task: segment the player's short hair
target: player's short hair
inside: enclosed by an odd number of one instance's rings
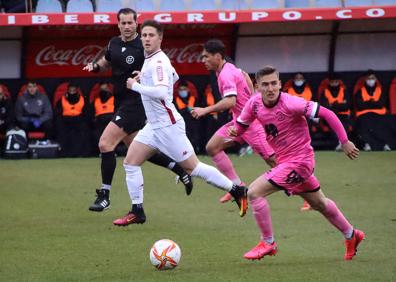
[[[279,78],[279,73],[275,67],[268,65],[265,66],[256,72],[255,77],[256,81],[260,79],[261,77],[275,73],[276,73]]]
[[[37,84],[37,82],[32,80],[30,80],[27,82],[27,86],[29,84],[36,86]]]
[[[118,11],[117,16],[118,21],[120,21],[120,15],[122,14],[126,15],[128,14],[132,14],[135,21],[137,21],[137,12],[134,10],[130,8],[123,8]]]
[[[162,36],[164,31],[163,25],[158,22],[159,21],[151,20],[145,20],[141,26],[141,30],[143,30],[144,27],[149,26],[155,28],[160,36]]]
[[[225,56],[225,46],[223,42],[221,40],[217,39],[210,39],[205,43],[203,48],[204,48],[205,51],[211,54],[214,54],[219,53],[223,59]]]

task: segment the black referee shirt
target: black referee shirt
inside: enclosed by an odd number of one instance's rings
[[[134,40],[126,42],[122,41],[121,37],[113,37],[109,42],[105,56],[105,59],[111,63],[114,88],[115,101],[117,108],[121,103],[122,105],[129,104],[142,104],[140,94],[128,89],[126,86],[126,81],[128,77],[131,77],[133,71],[137,70],[140,71],[144,62],[144,50],[141,41],[140,36],[137,36]]]

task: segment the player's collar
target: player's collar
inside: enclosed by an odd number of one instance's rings
[[[277,99],[273,105],[267,105],[265,104],[263,99],[261,97],[261,100],[265,108],[271,108],[275,107],[278,103],[281,97],[282,92],[280,91],[279,95]]]
[[[146,55],[145,53],[145,59],[148,59],[152,57],[163,50],[160,49],[156,51],[149,55]]]

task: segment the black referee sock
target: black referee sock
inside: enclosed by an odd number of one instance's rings
[[[160,166],[167,168],[171,170],[178,175],[181,176],[185,174],[185,172],[182,167],[178,164],[172,159],[166,155],[162,153],[159,152],[152,156],[148,161],[157,165]]]
[[[102,180],[102,184],[109,185],[111,185],[113,177],[116,167],[116,159],[114,150],[109,152],[101,153],[101,168]]]

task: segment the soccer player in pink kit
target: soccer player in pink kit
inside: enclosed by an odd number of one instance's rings
[[[333,112],[324,107],[320,107],[316,102],[309,101],[280,92],[281,84],[277,70],[269,65],[256,72],[257,87],[259,94],[252,97],[246,104],[235,125],[229,129],[230,136],[240,136],[254,120],[258,120],[265,129],[268,142],[276,152],[277,161],[276,166],[259,177],[249,186],[248,196],[255,220],[261,233],[261,239],[258,245],[244,255],[247,260],[260,259],[266,255],[275,255],[277,251],[277,246],[273,235],[269,204],[266,197],[275,192],[282,190],[288,195],[299,195],[309,203],[313,209],[318,211],[334,226],[344,234],[346,250],[344,260],[350,260],[356,255],[357,247],[364,238],[364,232],[354,229],[333,201],[325,196],[321,190],[319,182],[313,173],[315,165],[314,155],[306,119],[319,117],[325,120],[337,135],[342,145],[343,152],[352,160],[358,157],[359,151],[352,142],[348,140],[347,135],[340,121]]]
[[[202,55],[202,60],[208,70],[217,71],[219,89],[223,99],[214,105],[203,108],[197,107],[193,108],[191,112],[192,116],[197,119],[212,112],[219,112],[231,109],[234,120],[221,127],[211,138],[206,146],[206,150],[211,157],[217,168],[237,185],[241,185],[241,180],[235,170],[231,161],[224,151],[225,149],[235,145],[235,141],[242,144],[246,143],[272,167],[275,165],[274,150],[266,143],[264,130],[259,123],[255,121],[241,136],[231,139],[228,135],[228,128],[234,124],[234,122],[241,112],[245,104],[250,99],[252,90],[246,80],[250,82],[250,78],[232,64],[228,62],[224,59],[225,53],[225,47],[222,41],[215,39],[211,39],[205,43]],[[231,195],[228,193],[219,200],[223,203],[232,199]]]

